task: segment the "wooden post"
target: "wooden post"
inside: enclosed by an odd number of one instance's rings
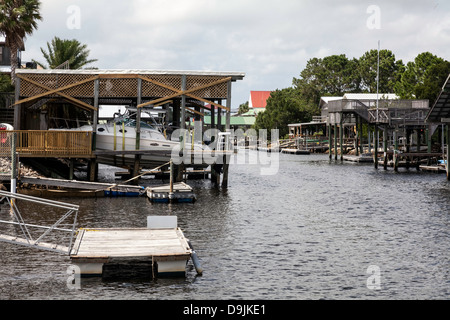
[[[332,157],[332,127],[330,122],[328,125],[328,133],[329,149],[329,158],[331,161]]]
[[[340,116],[340,121],[339,134],[340,152],[340,160],[343,161],[343,133],[344,129],[343,124],[343,113],[341,113]]]
[[[416,132],[416,143],[417,143],[416,147],[416,151],[419,153],[420,153],[421,137],[421,129],[417,129]],[[422,159],[418,156],[416,160],[416,170],[419,171],[420,169],[420,159]]]
[[[335,121],[334,126],[334,146],[335,160],[337,160],[337,133],[336,135],[337,131],[337,124]]]
[[[181,97],[181,117],[180,128],[185,129],[186,125],[185,116],[186,118],[186,97],[187,96],[183,95]],[[181,90],[184,91],[186,90],[186,75],[182,75],[181,82]]]
[[[173,190],[174,174],[174,167],[172,159],[170,161],[170,185],[169,183],[170,192],[169,197],[171,193],[172,194],[173,194]]]
[[[140,127],[141,117],[141,108],[137,108],[136,113],[136,129],[135,148],[136,150],[140,150],[140,135],[141,131]],[[141,155],[137,154],[136,153],[133,168],[133,174],[132,172],[133,177],[139,176]],[[137,81],[137,105],[141,105],[142,89],[142,79],[138,78]],[[133,179],[133,183],[137,185],[138,183],[138,179]]]
[[[446,137],[447,143],[446,162],[446,168],[447,180],[450,181],[450,124],[447,124],[446,127],[447,131],[446,133],[447,139]]]
[[[431,136],[431,125],[428,125],[427,129],[426,130],[427,148],[427,153],[429,153],[430,154],[432,149],[431,146],[432,146],[431,141],[432,143]],[[429,156],[427,160],[427,165],[430,165],[431,163],[431,159]]]
[[[398,162],[399,158],[398,151],[398,128],[396,125],[396,127],[393,134],[394,134],[394,153],[393,157],[394,167],[394,171],[397,172],[398,170]]]
[[[231,80],[227,82],[227,100],[226,105],[228,109],[226,112],[226,124],[225,131],[230,131],[230,125],[231,107],[231,84],[232,84]]]
[[[359,134],[358,132],[360,143],[360,154],[363,154],[364,152],[363,148],[363,144],[362,127],[362,118],[359,116],[358,115],[359,121]]]
[[[387,152],[388,148],[388,126],[385,126],[383,132],[383,147],[384,151],[383,164],[384,170],[387,170],[388,158]]]
[[[373,157],[375,170],[376,169],[378,168],[378,125],[379,124],[375,123],[374,130],[374,152]]]
[[[222,131],[222,119],[221,121],[222,110],[221,108],[217,108],[217,129],[220,131]],[[222,104],[222,100],[220,99],[218,99],[218,103],[221,104]]]
[[[99,104],[99,79],[94,80],[94,105],[95,109],[93,112],[93,121],[92,142],[92,150],[96,151],[96,136],[98,120]],[[89,180],[91,182],[97,181],[98,169],[98,164],[95,157],[89,160],[88,168]]]
[[[355,135],[355,155],[358,156],[359,156],[359,142],[360,136],[359,134],[360,118],[357,114],[356,117],[356,122],[355,127],[356,131]]]
[[[21,104],[19,104],[14,107],[14,130],[20,130],[21,128],[21,112],[22,108]],[[16,79],[15,94],[15,102],[19,101],[20,99],[20,87],[21,83],[20,81],[21,79],[17,77]]]
[[[226,105],[229,110],[226,111],[226,123],[225,130],[226,132],[230,132],[230,123],[231,101],[231,79],[227,84],[227,98]],[[223,155],[223,168],[222,187],[227,189],[228,185],[228,176],[230,157],[225,155],[224,157]],[[231,135],[225,137],[225,146],[224,150],[228,150],[228,148],[232,142],[228,140],[231,139]]]
[[[209,128],[213,129],[216,128],[215,113],[215,107],[212,103],[211,105],[211,127]],[[211,141],[212,143],[212,140]]]

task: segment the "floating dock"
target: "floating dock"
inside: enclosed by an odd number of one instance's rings
[[[352,162],[363,163],[373,163],[373,156],[371,155],[358,155],[360,156],[352,155],[343,155],[343,160]]]
[[[174,183],[172,188],[168,185],[152,187],[146,187],[146,193],[148,198],[151,202],[158,203],[181,203],[185,202],[188,203],[192,203],[196,201],[196,196],[192,188],[184,182]]]
[[[282,151],[280,152],[287,154],[305,155],[309,155],[310,153],[310,151],[308,150],[303,150],[291,148],[285,148],[280,150]]]
[[[160,276],[185,276],[187,262],[191,258],[192,250],[181,229],[172,225],[176,223],[176,216],[157,217],[148,217],[149,228],[123,228],[101,229],[80,229],[70,255],[71,263],[78,267],[81,276],[101,276],[106,277],[129,276],[142,276],[154,278]],[[160,223],[160,219],[167,219],[171,220],[169,224],[165,222]],[[156,219],[156,223],[152,227],[150,219]]]
[[[124,185],[108,183],[91,182],[72,180],[67,180],[47,178],[21,177],[20,181],[22,184],[37,185],[44,186],[46,189],[33,189],[21,188],[19,192],[31,195],[48,196],[54,195],[61,196],[84,196],[82,197],[94,196],[98,197],[105,196],[111,196],[115,197],[118,196],[135,197],[141,195],[145,190],[143,186]],[[47,187],[55,187],[59,189],[51,189]]]

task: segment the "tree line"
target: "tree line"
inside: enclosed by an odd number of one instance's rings
[[[319,104],[321,96],[342,96],[346,93],[377,93],[378,50],[370,50],[358,59],[354,58],[348,59],[345,54],[327,56],[323,58],[313,58],[308,61],[305,68],[301,71],[298,78],[294,77],[291,87],[274,90],[267,101],[266,110],[258,114],[254,125],[254,129],[279,129],[279,134],[281,138],[288,134],[288,123],[295,123],[310,122],[314,115],[320,115]],[[450,62],[429,52],[420,53],[414,60],[404,64],[402,60],[397,60],[391,50],[379,50],[379,75],[378,92],[383,93],[395,93],[402,99],[428,99],[432,105],[440,92],[442,86],[450,73]]]

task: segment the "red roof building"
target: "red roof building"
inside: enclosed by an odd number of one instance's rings
[[[249,105],[249,109],[260,109],[254,111],[259,111],[264,110],[266,106],[267,100],[270,97],[271,91],[252,91],[250,92]]]

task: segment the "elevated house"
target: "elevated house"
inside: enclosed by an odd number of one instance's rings
[[[438,127],[442,127],[442,152],[444,155],[443,160],[445,165],[447,176],[447,180],[450,180],[450,166],[449,162],[450,156],[450,75],[449,75],[441,90],[441,91],[433,106],[429,111],[426,117],[426,122],[431,126]]]

